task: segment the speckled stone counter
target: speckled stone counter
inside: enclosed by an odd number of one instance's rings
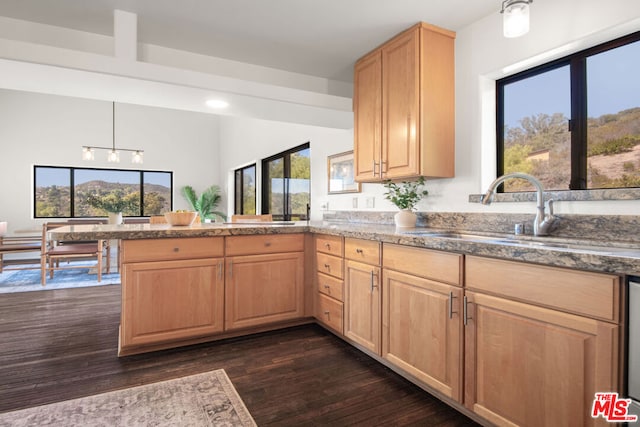
[[[145,224],[113,225],[77,225],[62,227],[50,232],[51,237],[61,240],[129,239],[145,239],[265,234],[275,234],[309,232],[328,234],[379,241],[466,254],[476,255],[591,271],[633,275],[640,275],[640,247],[634,243],[625,242],[585,240],[563,237],[543,237],[521,236],[516,239],[510,234],[476,232],[463,238],[457,237],[423,235],[424,232],[448,231],[452,229],[421,228],[406,230],[397,230],[393,225],[368,223],[329,222],[319,222],[287,224],[199,224],[187,227],[172,227],[167,225]]]

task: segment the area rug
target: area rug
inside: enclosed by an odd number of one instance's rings
[[[27,270],[6,270],[0,273],[0,293],[35,291],[57,289],[118,284],[121,282],[120,274],[116,273],[102,274],[102,278],[101,282],[97,282],[97,275],[94,268],[90,268],[95,265],[95,261],[83,261],[72,263],[81,266],[86,265],[86,268],[79,268],[60,270],[55,271],[53,279],[47,278],[46,285],[43,287],[41,283],[39,264],[28,264],[20,267],[27,267],[31,268]]]
[[[58,426],[62,427],[111,426],[188,426],[192,427],[209,426],[223,427],[240,426],[257,426],[223,369],[215,371],[96,395],[17,411],[0,414],[0,426]]]

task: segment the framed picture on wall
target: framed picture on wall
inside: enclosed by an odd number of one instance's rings
[[[346,152],[328,156],[328,194],[353,193],[361,192],[361,184],[354,181],[354,152],[350,151]]]

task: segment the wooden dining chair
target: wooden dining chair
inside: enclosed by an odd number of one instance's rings
[[[38,267],[17,267],[5,268],[4,259],[4,254],[9,254],[29,252],[36,252],[40,253],[41,247],[41,241],[39,237],[35,236],[7,236],[7,222],[0,222],[0,274],[6,269],[9,270],[23,270],[36,268]]]
[[[231,220],[232,223],[242,223],[263,222],[272,222],[273,220],[272,214],[263,214],[261,215],[232,215]]]
[[[53,278],[55,270],[87,268],[92,268],[92,266],[71,264],[70,261],[83,259],[96,259],[97,281],[100,282],[102,277],[104,254],[106,250],[106,272],[110,271],[110,248],[107,240],[100,240],[88,242],[74,242],[72,241],[60,242],[47,236],[49,231],[69,224],[68,222],[50,222],[43,225],[41,245],[42,249],[41,254],[41,282],[42,286],[46,286],[47,273],[49,274],[49,278]],[[60,266],[60,261],[67,261],[67,265]]]

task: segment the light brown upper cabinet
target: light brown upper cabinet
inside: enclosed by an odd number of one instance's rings
[[[455,164],[454,81],[454,45],[455,33],[420,22],[362,58],[356,63],[354,73],[354,141],[356,180],[362,182],[377,182],[389,179],[403,179],[421,176],[432,177],[453,177]]]

